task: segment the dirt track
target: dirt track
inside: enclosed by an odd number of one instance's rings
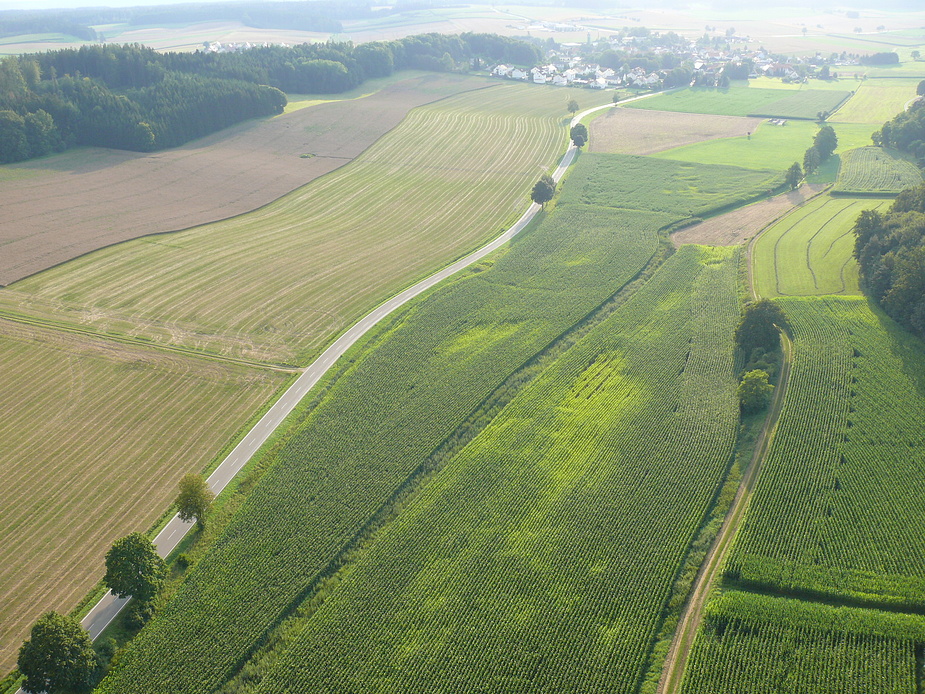
[[[93,250],[144,235],[181,229],[251,211],[349,162],[403,119],[409,110],[452,94],[484,87],[484,81],[433,74],[401,81],[371,96],[355,100],[325,103],[275,118],[253,120],[174,149],[149,155],[98,148],[84,148],[32,162],[0,168],[0,285],[4,285]]]

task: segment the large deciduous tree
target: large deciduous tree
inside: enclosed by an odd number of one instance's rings
[[[778,329],[787,326],[787,319],[780,307],[773,301],[764,299],[746,305],[743,315],[736,329],[735,336],[736,344],[744,353],[748,357],[754,349],[759,348],[767,352],[775,351],[780,345],[780,337]]]
[[[829,125],[825,125],[817,132],[814,138],[813,145],[819,152],[822,162],[826,161],[834,152],[838,144],[838,139],[835,131],[833,127]]]
[[[588,132],[586,126],[580,123],[571,128],[570,133],[570,138],[576,147],[580,148],[588,141]]]
[[[769,404],[773,388],[769,381],[769,375],[764,370],[753,370],[745,373],[737,389],[737,393],[742,411],[748,414],[761,411]]]
[[[93,685],[97,662],[90,637],[75,619],[49,611],[39,619],[31,630],[30,637],[20,649],[17,664],[20,673],[25,676],[24,690],[33,694],[44,692],[48,694],[76,694],[89,691]]]
[[[201,475],[193,474],[187,474],[180,481],[178,495],[175,502],[178,508],[178,513],[181,519],[188,522],[195,519],[201,530],[205,524],[205,518],[212,506],[214,495]]]
[[[566,108],[570,114],[574,114],[580,109],[578,102],[574,99],[569,99]]]
[[[785,182],[791,190],[797,188],[800,184],[803,178],[803,172],[798,162],[794,162],[788,170],[785,176]]]
[[[164,560],[160,557],[151,541],[140,533],[136,532],[117,540],[107,554],[105,562],[106,568],[105,583],[116,596],[123,597],[129,596],[146,605],[152,601],[161,587],[166,576],[166,566]]]
[[[556,187],[555,181],[548,175],[544,174],[538,182],[534,186],[531,192],[531,198],[535,203],[543,205],[552,199],[555,193]]]

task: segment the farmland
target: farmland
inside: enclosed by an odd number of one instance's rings
[[[803,121],[788,121],[785,126],[778,126],[765,121],[749,136],[741,136],[698,143],[660,152],[654,157],[696,163],[727,164],[732,161],[743,168],[770,169],[784,171],[794,162],[802,162],[805,150],[811,145],[818,128],[817,124]],[[861,146],[869,145],[875,125],[832,123],[838,138],[838,152]],[[830,168],[824,165],[818,174],[809,177],[809,183],[834,183],[837,166]]]
[[[841,123],[863,123],[882,124],[903,110],[908,102],[915,97],[917,81],[897,79],[869,79],[860,83],[854,96],[849,100],[832,116],[832,120]]]
[[[855,221],[862,210],[879,208],[887,204],[884,200],[837,198],[826,195],[817,198],[782,218],[757,239],[753,247],[753,278],[757,293],[764,297],[787,296],[809,296],[827,294],[859,294],[857,265],[853,257],[854,237],[852,230]]]
[[[893,150],[879,147],[864,147],[849,151],[841,156],[841,166],[833,192],[838,194],[883,195],[889,196],[898,194],[901,190],[923,184],[922,173],[916,165]]]
[[[782,175],[776,172],[748,170],[732,166],[702,165],[626,155],[589,153],[582,156],[582,167],[571,174],[574,184],[564,188],[562,195],[563,202],[618,208],[639,209],[678,214],[681,218],[707,216],[729,206],[764,195],[782,184]]]
[[[745,584],[887,604],[914,606],[919,609],[925,604],[925,584],[920,573],[925,556],[925,519],[920,501],[925,477],[925,446],[920,417],[925,408],[925,357],[920,343],[873,309],[865,298],[779,299],[793,327],[795,352],[790,383],[779,426],[755,490],[744,527],[740,531],[726,569],[726,579]]]
[[[731,334],[737,315],[734,251],[688,247],[674,256],[636,295],[564,354],[500,413],[481,434],[450,462],[378,537],[279,659],[260,692],[339,690],[392,692],[474,691],[487,681],[500,691],[546,687],[558,692],[634,691],[679,564],[725,472],[737,428]]]
[[[435,76],[432,72],[396,82],[365,98],[322,104],[280,117],[247,122],[181,147],[149,155],[90,147],[0,169],[0,201],[5,223],[1,228],[0,284],[4,285],[90,251],[140,236],[178,230],[251,211],[349,162],[399,123],[411,108],[461,92],[488,87],[487,79]]]
[[[716,216],[682,229],[672,235],[672,241],[677,246],[690,243],[714,245],[736,245],[750,239],[781,217],[823,190],[825,186],[806,184],[798,188]]]
[[[612,108],[606,111],[591,122],[589,151],[597,153],[611,153],[643,155],[698,142],[719,138],[727,138],[754,131],[760,123],[760,119],[694,114],[681,115],[664,111],[642,111],[638,109]]]
[[[850,92],[846,91],[804,89],[797,91],[766,89],[737,85],[726,89],[702,87],[691,87],[628,104],[627,107],[640,109],[733,116],[750,116],[814,120],[820,111],[834,111],[839,104],[850,96]]]
[[[473,94],[464,94],[412,111],[402,124],[349,165],[249,215],[170,235],[144,238],[98,251],[20,282],[0,292],[0,308],[81,326],[88,329],[246,359],[276,362],[303,363],[371,305],[493,235],[522,210],[535,179],[555,162],[566,140],[560,92],[507,83]],[[495,145],[504,141],[504,156],[498,156]]]
[[[793,694],[917,694],[917,649],[925,639],[925,621],[922,617],[846,607],[838,607],[765,596],[732,592],[721,595],[710,604],[689,665],[682,690],[683,694],[732,694],[746,691],[752,694],[773,694],[784,691]]]
[[[116,538],[134,531],[146,531],[169,504],[177,481],[184,473],[204,470],[267,399],[289,379],[286,374],[228,365],[0,321],[0,440],[0,477],[16,497],[5,504],[0,532],[0,667],[10,669],[14,654],[35,618],[49,609],[69,610],[100,580],[105,552]]]
[[[410,307],[364,349],[318,407],[299,424],[268,474],[227,532],[155,623],[133,644],[104,691],[160,691],[169,683],[174,692],[197,692],[219,685],[231,667],[295,600],[307,594],[320,573],[417,468],[425,467],[429,455],[506,377],[635,274],[656,247],[655,230],[688,213],[692,200],[680,198],[671,214],[583,205],[580,191],[571,202],[564,196],[552,215],[494,260],[476,267],[474,272]],[[594,156],[581,156],[568,185],[576,188],[589,178],[582,171],[593,165]],[[210,648],[208,634],[222,633],[222,649]],[[199,665],[193,672],[184,664],[194,657]],[[307,504],[293,504],[293,498],[312,500]],[[195,657],[189,648],[208,649]],[[666,170],[653,161],[655,171]]]

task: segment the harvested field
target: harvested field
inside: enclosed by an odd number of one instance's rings
[[[568,138],[561,90],[498,81],[490,88],[453,97],[412,111],[403,123],[350,164],[248,215],[168,235],[139,239],[95,252],[0,290],[3,309],[105,333],[112,333],[214,353],[275,363],[305,363],[342,330],[383,299],[495,235],[522,214],[535,180],[558,160]],[[610,100],[607,94],[585,96],[589,106]]]
[[[93,148],[87,148],[23,164],[0,167],[0,205],[5,215],[0,229],[0,285],[4,285],[96,249],[149,234],[179,230],[251,211],[349,162],[396,125],[413,108],[456,93],[482,88],[492,83],[478,78],[430,74],[399,82],[363,99],[325,103],[276,118],[250,121],[176,149],[148,154]]]
[[[713,139],[742,136],[757,129],[762,119],[716,115],[691,114],[663,111],[643,111],[636,109],[614,108],[606,111],[592,122],[590,130],[589,151],[594,152],[645,155],[681,146]]]
[[[826,186],[817,184],[805,184],[799,189],[775,196],[767,199],[715,217],[683,229],[670,236],[676,248],[686,244],[696,244],[720,246],[728,246],[740,244],[750,239],[774,221],[823,190]]]
[[[8,493],[15,490],[15,498],[7,497],[0,526],[0,669],[7,671],[14,665],[16,651],[36,618],[52,608],[67,613],[103,577],[103,557],[114,540],[131,532],[148,530],[171,502],[176,483],[184,473],[203,471],[255,412],[289,378],[286,374],[205,360],[43,329],[0,320],[0,442],[0,476]]]

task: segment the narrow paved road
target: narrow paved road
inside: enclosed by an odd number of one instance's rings
[[[491,242],[398,294],[376,308],[345,332],[316,359],[258,422],[208,478],[208,484],[216,495],[220,493],[282,422],[343,354],[377,323],[412,299],[504,245],[524,229],[541,209],[540,205],[533,203],[515,224]],[[91,609],[80,623],[95,640],[115,618],[128,601],[108,593]],[[154,543],[160,555],[165,557],[176,548],[195,523],[186,523],[175,515],[155,538]],[[571,142],[552,176],[557,184],[576,157],[577,150]],[[570,124],[575,125],[591,113],[613,107],[619,104],[607,104],[577,113]],[[623,100],[620,104],[656,95],[652,93]],[[16,694],[26,694],[21,688]]]
[[[524,229],[542,208],[534,202],[515,224],[491,242],[398,294],[373,310],[343,334],[316,359],[258,422],[208,478],[209,486],[216,495],[220,493],[303,398],[317,383],[338,359],[369,330],[381,320],[406,303],[449,277],[501,247]],[[108,592],[90,611],[81,622],[93,639],[97,638],[119,613],[127,601]],[[181,521],[177,515],[156,536],[154,543],[160,555],[165,557],[176,548],[194,524]],[[552,176],[557,184],[576,157],[577,150],[571,143]],[[571,120],[572,126],[593,112],[613,107],[614,103],[582,111]],[[655,95],[648,94],[619,102],[624,103]]]

